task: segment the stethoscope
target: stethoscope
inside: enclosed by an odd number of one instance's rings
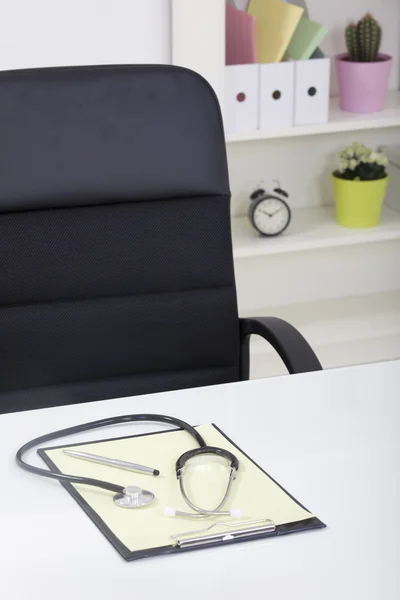
[[[176,462],[175,470],[179,483],[180,491],[185,501],[194,513],[180,511],[167,507],[165,511],[166,516],[176,516],[193,518],[224,515],[228,515],[238,518],[241,514],[240,509],[222,510],[228,499],[239,467],[239,461],[232,453],[224,449],[207,445],[204,439],[195,428],[180,419],[164,415],[150,414],[137,414],[107,418],[59,430],[36,438],[23,445],[16,453],[16,461],[19,467],[34,474],[67,483],[93,486],[114,492],[113,500],[118,506],[126,508],[136,508],[148,505],[155,498],[152,493],[135,486],[129,486],[125,487],[98,479],[58,473],[31,465],[23,460],[24,454],[35,447],[55,439],[94,429],[118,424],[141,421],[148,421],[165,423],[187,431],[196,441],[200,447],[183,453]],[[212,455],[224,458],[229,462],[230,470],[226,491],[221,501],[213,511],[200,508],[190,501],[185,490],[183,473],[188,460],[204,455]]]

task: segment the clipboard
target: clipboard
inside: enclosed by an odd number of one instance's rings
[[[273,530],[234,537],[227,535],[220,539],[213,539],[199,545],[177,545],[172,536],[203,528],[214,522],[226,521],[226,516],[213,519],[184,519],[164,516],[162,502],[152,510],[151,506],[132,510],[120,508],[114,504],[110,492],[86,486],[61,482],[64,487],[123,558],[127,561],[167,554],[172,554],[215,547],[324,528],[326,525],[311,513],[241,449],[214,423],[197,427],[208,443],[229,449],[239,458],[238,481],[234,482],[232,490],[235,502],[234,489],[244,490],[247,482],[258,481],[259,490],[265,484],[272,490],[300,517],[290,522],[277,522]],[[114,457],[117,450],[121,459],[133,460],[132,456],[120,456],[124,448],[134,449],[135,462],[146,464],[146,460],[140,457],[140,451],[148,453],[150,448],[159,449],[160,457],[165,454],[165,448],[171,448],[170,453],[197,447],[193,439],[184,431],[177,429],[74,444],[38,449],[38,453],[51,470],[58,473],[83,474],[125,485],[127,472],[71,458],[61,452],[65,448],[76,448],[98,454],[99,447],[103,456]],[[167,494],[161,486],[168,486],[168,495],[179,492],[174,469],[175,461],[180,454],[176,454],[164,478],[141,475],[140,483],[134,482],[141,487],[153,490],[155,485],[160,485],[160,496]],[[135,518],[137,524],[147,520],[148,533],[153,535],[146,547],[136,547],[121,534],[129,528],[131,539],[135,537]],[[151,530],[153,522],[170,529],[171,536],[162,536]],[[262,514],[247,514],[239,522],[250,521],[259,518],[270,518],[267,507]],[[256,502],[267,505],[269,501],[261,497]],[[110,521],[110,515],[115,519],[120,519],[122,524]],[[169,498],[163,498],[164,506],[169,503]],[[181,503],[182,510],[188,510],[187,506]],[[155,463],[150,466],[158,467],[159,463]],[[146,532],[141,532],[142,536],[146,537]],[[157,539],[162,539],[163,543],[158,543]],[[130,474],[137,479],[137,474]]]

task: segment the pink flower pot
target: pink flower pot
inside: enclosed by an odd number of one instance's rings
[[[383,110],[392,61],[391,56],[384,54],[379,54],[380,61],[376,62],[353,62],[346,60],[348,54],[344,53],[336,56],[336,70],[338,79],[340,98],[340,108],[345,111],[357,113],[371,113]]]

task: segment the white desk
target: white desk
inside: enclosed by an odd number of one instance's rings
[[[165,599],[176,598],[237,600],[248,596],[284,600],[399,600],[400,593],[400,361],[207,388],[0,416],[0,598],[7,600],[104,600],[128,598]],[[214,421],[293,495],[328,525],[328,529],[176,555],[159,557],[126,563],[59,483],[35,477],[18,469],[14,462],[14,451],[28,439],[53,430],[102,417],[135,412],[157,412],[177,416],[193,424]],[[137,424],[92,432],[73,440],[127,435],[156,427]],[[40,459],[31,455],[30,459],[41,465]]]

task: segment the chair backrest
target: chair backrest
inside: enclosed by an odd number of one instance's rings
[[[230,197],[224,138],[219,107],[212,89],[200,76],[188,70],[167,66],[109,66],[99,67],[53,68],[0,73],[0,412],[4,412],[233,381],[239,379],[239,331],[230,228]]]

